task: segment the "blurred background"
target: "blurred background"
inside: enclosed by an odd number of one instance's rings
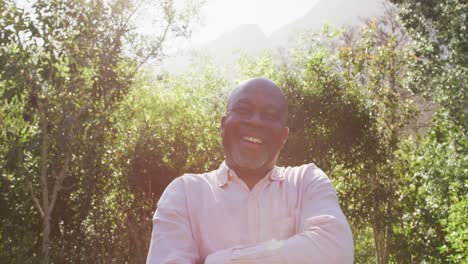
[[[295,165],[314,162],[328,174],[337,189],[343,211],[350,221],[354,235],[356,263],[468,263],[467,192],[467,110],[466,90],[468,44],[466,25],[467,2],[460,0],[423,1],[419,0],[318,0],[314,1],[140,0],[3,0],[0,7],[0,263],[145,263],[152,227],[151,219],[162,191],[176,177],[188,172],[198,173],[216,169],[223,159],[219,126],[229,93],[238,82],[254,76],[263,76],[276,82],[288,97],[290,137],[280,157],[279,165]]]

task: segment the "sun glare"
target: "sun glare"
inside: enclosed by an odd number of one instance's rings
[[[202,22],[198,29],[193,35],[192,40],[195,43],[203,43],[214,39],[225,32],[229,32],[240,25],[247,24],[257,24],[267,36],[275,30],[293,20],[303,15],[315,4],[320,0],[273,0],[238,0],[234,1],[228,0],[208,0],[206,4],[202,9],[201,17]]]

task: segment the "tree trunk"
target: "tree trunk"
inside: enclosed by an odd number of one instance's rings
[[[388,263],[384,262],[384,245],[383,247],[384,243],[383,233],[381,229],[378,224],[373,224],[374,239],[375,245],[375,251],[376,263],[379,264],[386,264]]]
[[[64,151],[65,157],[63,164],[58,172],[51,173],[48,167],[49,134],[47,128],[47,121],[43,105],[39,103],[38,110],[40,126],[42,134],[41,147],[41,173],[40,178],[42,193],[42,203],[40,206],[36,206],[42,217],[43,226],[42,237],[42,264],[48,264],[50,261],[50,247],[51,217],[58,195],[63,186],[63,181],[66,175],[71,157],[71,149],[65,145]],[[49,191],[48,180],[49,174],[52,174],[52,178],[55,180],[52,191]],[[33,196],[33,200],[35,200],[34,194],[31,186],[31,193]]]
[[[381,264],[388,264],[389,262],[389,253],[390,239],[389,241],[391,227],[389,226],[391,225],[384,220],[383,219],[383,223],[372,223],[372,227],[374,235],[375,252],[376,262],[376,263]]]
[[[49,263],[50,241],[50,218],[48,215],[46,219],[45,217],[43,221],[44,222],[44,226],[42,240],[42,262],[43,264],[47,264]]]
[[[41,204],[43,214],[42,215],[43,224],[42,241],[42,264],[49,264],[50,238],[50,226],[49,203],[49,194],[47,177],[48,149],[49,141],[47,127],[47,123],[44,111],[42,104],[39,104],[38,110],[39,114],[39,120],[42,134],[41,147],[41,173],[40,177],[41,181],[42,197],[42,206]]]

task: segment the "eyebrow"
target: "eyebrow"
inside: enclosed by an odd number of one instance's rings
[[[238,100],[231,104],[231,109],[236,106],[239,105],[247,105],[249,106],[254,104],[251,100],[244,98],[242,98]],[[275,114],[282,115],[282,106],[278,104],[268,104],[266,110],[269,110],[275,112]]]
[[[251,100],[243,98],[242,98],[238,100],[233,103],[234,104],[252,104]]]

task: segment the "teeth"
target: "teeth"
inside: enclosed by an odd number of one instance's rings
[[[261,139],[253,137],[246,136],[242,138],[244,140],[259,144],[261,144],[264,142]]]

